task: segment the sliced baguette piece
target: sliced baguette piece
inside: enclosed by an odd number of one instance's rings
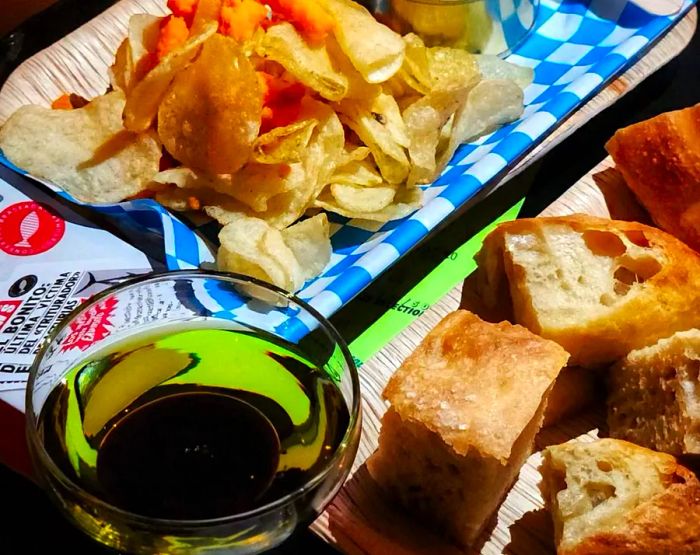
[[[681,110],[668,112],[617,131],[606,146],[628,186],[647,210],[657,225],[682,240],[696,250],[700,250],[700,104]]]
[[[700,255],[672,236],[655,228],[634,222],[615,221],[579,214],[568,216],[517,220],[502,224],[487,237],[478,256],[477,290],[484,302],[535,333],[559,343],[571,354],[570,364],[588,367],[599,366],[616,361],[635,349],[647,346],[678,331],[700,326]]]
[[[610,436],[627,440],[649,448],[675,455],[700,454],[700,330],[694,329],[678,333],[649,347],[634,351],[612,368],[609,375],[608,420]]]
[[[461,310],[449,315],[432,330],[413,354],[409,356],[393,376],[384,391],[384,396],[392,404],[382,421],[378,451],[368,460],[368,470],[379,486],[409,512],[463,546],[472,545],[485,527],[532,450],[534,438],[541,426],[547,397],[560,370],[566,363],[568,355],[559,345],[534,335],[524,328],[507,323],[489,324],[467,311]]]
[[[589,443],[574,441],[544,449],[541,471],[543,477],[542,488],[545,501],[552,515],[558,555],[697,555],[700,551],[700,484],[692,472],[679,464],[674,457],[646,449],[621,440],[603,439]]]

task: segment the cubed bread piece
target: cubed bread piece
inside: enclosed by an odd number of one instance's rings
[[[680,332],[649,347],[634,351],[612,368],[609,377],[608,422],[611,436],[630,441],[649,448],[675,455],[700,454],[700,330],[695,329]]]
[[[646,449],[621,440],[604,439],[589,443],[574,441],[544,449],[541,471],[543,477],[542,488],[545,501],[552,515],[558,555],[697,555],[700,551],[700,484],[692,472],[677,463],[674,457]]]
[[[678,331],[700,326],[700,255],[672,236],[660,230],[634,222],[613,221],[585,215],[573,215],[564,217],[525,219],[502,224],[487,237],[478,256],[477,288],[485,303],[499,307],[502,314],[536,333],[559,343],[571,354],[570,364],[591,367],[616,361],[635,349],[647,346]]]
[[[378,450],[368,462],[368,468],[375,481],[410,512],[447,534],[460,545],[467,546],[475,541],[513,482],[532,449],[534,437],[541,425],[547,396],[560,370],[566,363],[568,354],[557,344],[534,335],[524,328],[507,323],[489,324],[467,311],[458,311],[449,315],[433,330],[395,373],[384,391],[384,395],[392,406],[383,418]]]
[[[695,249],[700,251],[700,104],[681,110],[669,112],[619,130],[606,145],[626,183],[649,213],[656,224]]]

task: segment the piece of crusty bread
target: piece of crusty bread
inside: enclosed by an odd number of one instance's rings
[[[700,104],[693,107],[666,113],[617,131],[606,146],[629,187],[659,226],[700,251]]]
[[[543,477],[542,488],[545,501],[552,514],[558,555],[697,555],[700,550],[700,483],[692,472],[677,463],[674,457],[646,449],[624,441],[613,439],[604,439],[589,443],[574,441],[544,449],[541,470]]]
[[[700,453],[700,330],[695,329],[678,333],[649,347],[634,351],[612,368],[609,374],[608,423],[611,436],[627,440],[652,449],[676,455]]]
[[[615,361],[637,348],[647,346],[678,331],[700,326],[700,255],[672,236],[660,230],[634,222],[615,221],[580,215],[517,220],[501,224],[486,239],[478,256],[477,290],[485,303],[499,309],[501,317],[508,317],[534,332],[559,343],[571,354],[570,364],[591,367]]]
[[[383,393],[392,406],[383,418],[378,451],[368,460],[368,468],[375,481],[410,512],[447,534],[457,543],[466,546],[475,541],[508,490],[531,451],[534,437],[541,425],[547,396],[560,370],[566,363],[568,355],[559,345],[536,336],[524,328],[506,323],[488,324],[469,312],[461,310],[448,315],[424,340],[395,373]]]

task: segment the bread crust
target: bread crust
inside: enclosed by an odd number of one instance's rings
[[[700,554],[700,483],[691,471],[677,464],[672,474],[677,478],[686,479],[686,483],[674,483],[664,492],[630,512],[624,524],[619,527],[620,531],[596,534],[587,538],[584,542],[572,549],[558,551],[558,555],[695,555]]]
[[[571,354],[570,364],[590,367],[615,361],[635,349],[650,345],[678,331],[700,326],[700,255],[676,238],[658,229],[636,222],[614,221],[581,214],[571,216],[524,219],[502,224],[488,236],[478,257],[481,272],[488,273],[490,269],[498,274],[480,278],[478,282],[483,298],[491,298],[496,302],[494,291],[503,297],[504,283],[509,285],[510,296],[513,300],[512,320],[561,345]],[[504,246],[506,236],[525,236],[544,232],[554,226],[564,226],[579,233],[594,232],[613,233],[631,248],[649,249],[650,256],[662,258],[659,271],[597,317],[577,320],[576,324],[562,327],[548,327],[538,322],[525,283],[525,269],[514,264]]]
[[[468,311],[460,310],[445,317],[428,335],[391,378],[383,394],[402,419],[418,422],[436,434],[459,455],[465,455],[471,449],[476,449],[481,455],[494,457],[504,463],[508,460],[513,445],[537,410],[568,358],[568,354],[555,343],[536,336],[523,327],[505,322],[494,324],[487,323]]]
[[[684,241],[696,250],[700,250],[700,104],[693,107],[666,113],[617,131],[606,146],[627,184],[650,214],[657,225]]]

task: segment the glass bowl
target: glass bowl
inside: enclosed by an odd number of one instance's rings
[[[107,290],[89,300],[69,314],[45,341],[30,371],[26,402],[28,443],[36,474],[51,498],[70,521],[94,539],[115,549],[132,553],[173,553],[240,554],[257,553],[274,547],[318,516],[340,488],[347,476],[357,451],[361,427],[360,391],[357,371],[345,342],[331,324],[311,307],[293,295],[266,283],[244,276],[201,271],[182,271],[147,276],[128,281]],[[97,391],[94,383],[78,384],[78,374],[69,374],[98,352],[109,352],[110,345],[134,337],[145,337],[169,326],[226,329],[286,345],[323,372],[336,385],[349,416],[347,427],[335,451],[312,468],[314,473],[300,486],[280,497],[240,513],[200,520],[156,518],[125,510],[106,501],[75,477],[86,472],[83,458],[74,476],[49,453],[55,430],[42,421],[42,409],[68,387],[85,392]],[[71,411],[69,404],[65,414],[66,426],[85,434],[84,409]],[[222,376],[231,368],[222,360]],[[66,443],[71,434],[56,434]],[[79,377],[90,382],[92,376],[88,373]],[[137,370],[148,376],[151,368]],[[143,391],[154,385],[153,379]]]

